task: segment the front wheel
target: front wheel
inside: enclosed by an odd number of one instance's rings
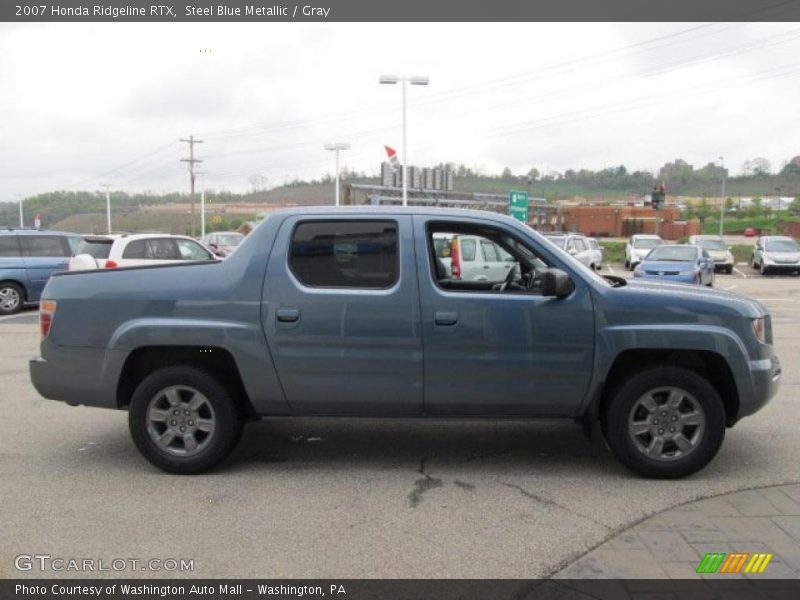
[[[223,460],[237,444],[242,430],[242,419],[228,390],[206,371],[192,367],[177,366],[160,369],[147,376],[136,389],[132,398],[129,413],[129,428],[134,442],[141,453],[149,462],[165,471],[181,474],[192,474],[208,470]]]
[[[760,273],[762,276],[768,274],[768,270],[763,261],[764,260],[762,260],[759,267]]]
[[[724,438],[726,423],[724,406],[718,393],[708,381],[693,371],[677,367],[657,367],[635,374],[617,388],[603,415],[602,425],[608,443],[616,458],[634,472],[646,477],[666,479],[683,477],[696,472],[708,464],[718,452]]]

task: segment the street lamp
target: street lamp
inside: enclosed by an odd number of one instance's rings
[[[324,149],[326,150],[335,152],[335,206],[339,206],[340,202],[340,171],[339,167],[340,157],[340,151],[350,149],[350,143],[337,142],[339,143],[333,143],[325,144]]]
[[[407,134],[406,117],[406,92],[407,84],[425,86],[429,84],[429,78],[426,76],[406,76],[384,75],[379,78],[379,84],[392,84],[402,83],[402,205],[407,207],[407,166],[406,143]]]
[[[101,184],[101,187],[104,187],[106,190],[106,203],[107,229],[107,233],[111,234],[111,220],[110,197],[110,184]]]
[[[724,159],[721,155],[719,158],[722,170],[722,180],[721,185],[722,197],[722,201],[720,211],[720,226],[719,235],[723,237],[723,232],[725,201],[725,192],[726,174],[724,164]]]
[[[20,228],[24,228],[23,210],[23,198],[22,194],[18,194],[19,200],[19,226]]]

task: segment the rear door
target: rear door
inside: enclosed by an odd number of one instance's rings
[[[52,273],[67,270],[71,251],[70,245],[66,237],[62,235],[35,234],[37,235],[18,235],[29,284],[28,295],[28,301],[38,301],[44,287]]]
[[[277,372],[289,403],[297,414],[338,415],[414,416],[422,413],[422,347],[418,291],[410,215],[371,215],[367,217],[297,215],[286,218],[278,232],[266,273],[262,301],[262,322]]]

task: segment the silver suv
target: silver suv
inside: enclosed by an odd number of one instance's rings
[[[751,258],[751,266],[758,269],[762,275],[775,271],[791,271],[795,273],[800,273],[800,247],[794,239],[784,236],[765,236],[758,239]]]

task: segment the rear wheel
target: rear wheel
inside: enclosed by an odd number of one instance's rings
[[[228,390],[206,371],[197,368],[177,366],[160,369],[147,376],[136,389],[132,398],[129,413],[129,427],[134,443],[145,458],[155,466],[172,473],[191,474],[208,470],[223,460],[235,446],[242,433],[242,418]]]
[[[22,289],[18,284],[11,282],[0,283],[0,315],[9,315],[19,312],[22,308],[24,301],[24,293]]]
[[[725,411],[719,395],[708,381],[693,371],[676,367],[658,367],[635,374],[617,388],[603,416],[603,429],[610,448],[619,461],[638,474],[652,478],[677,478],[689,475],[701,469],[711,461],[718,452],[725,435]]]

